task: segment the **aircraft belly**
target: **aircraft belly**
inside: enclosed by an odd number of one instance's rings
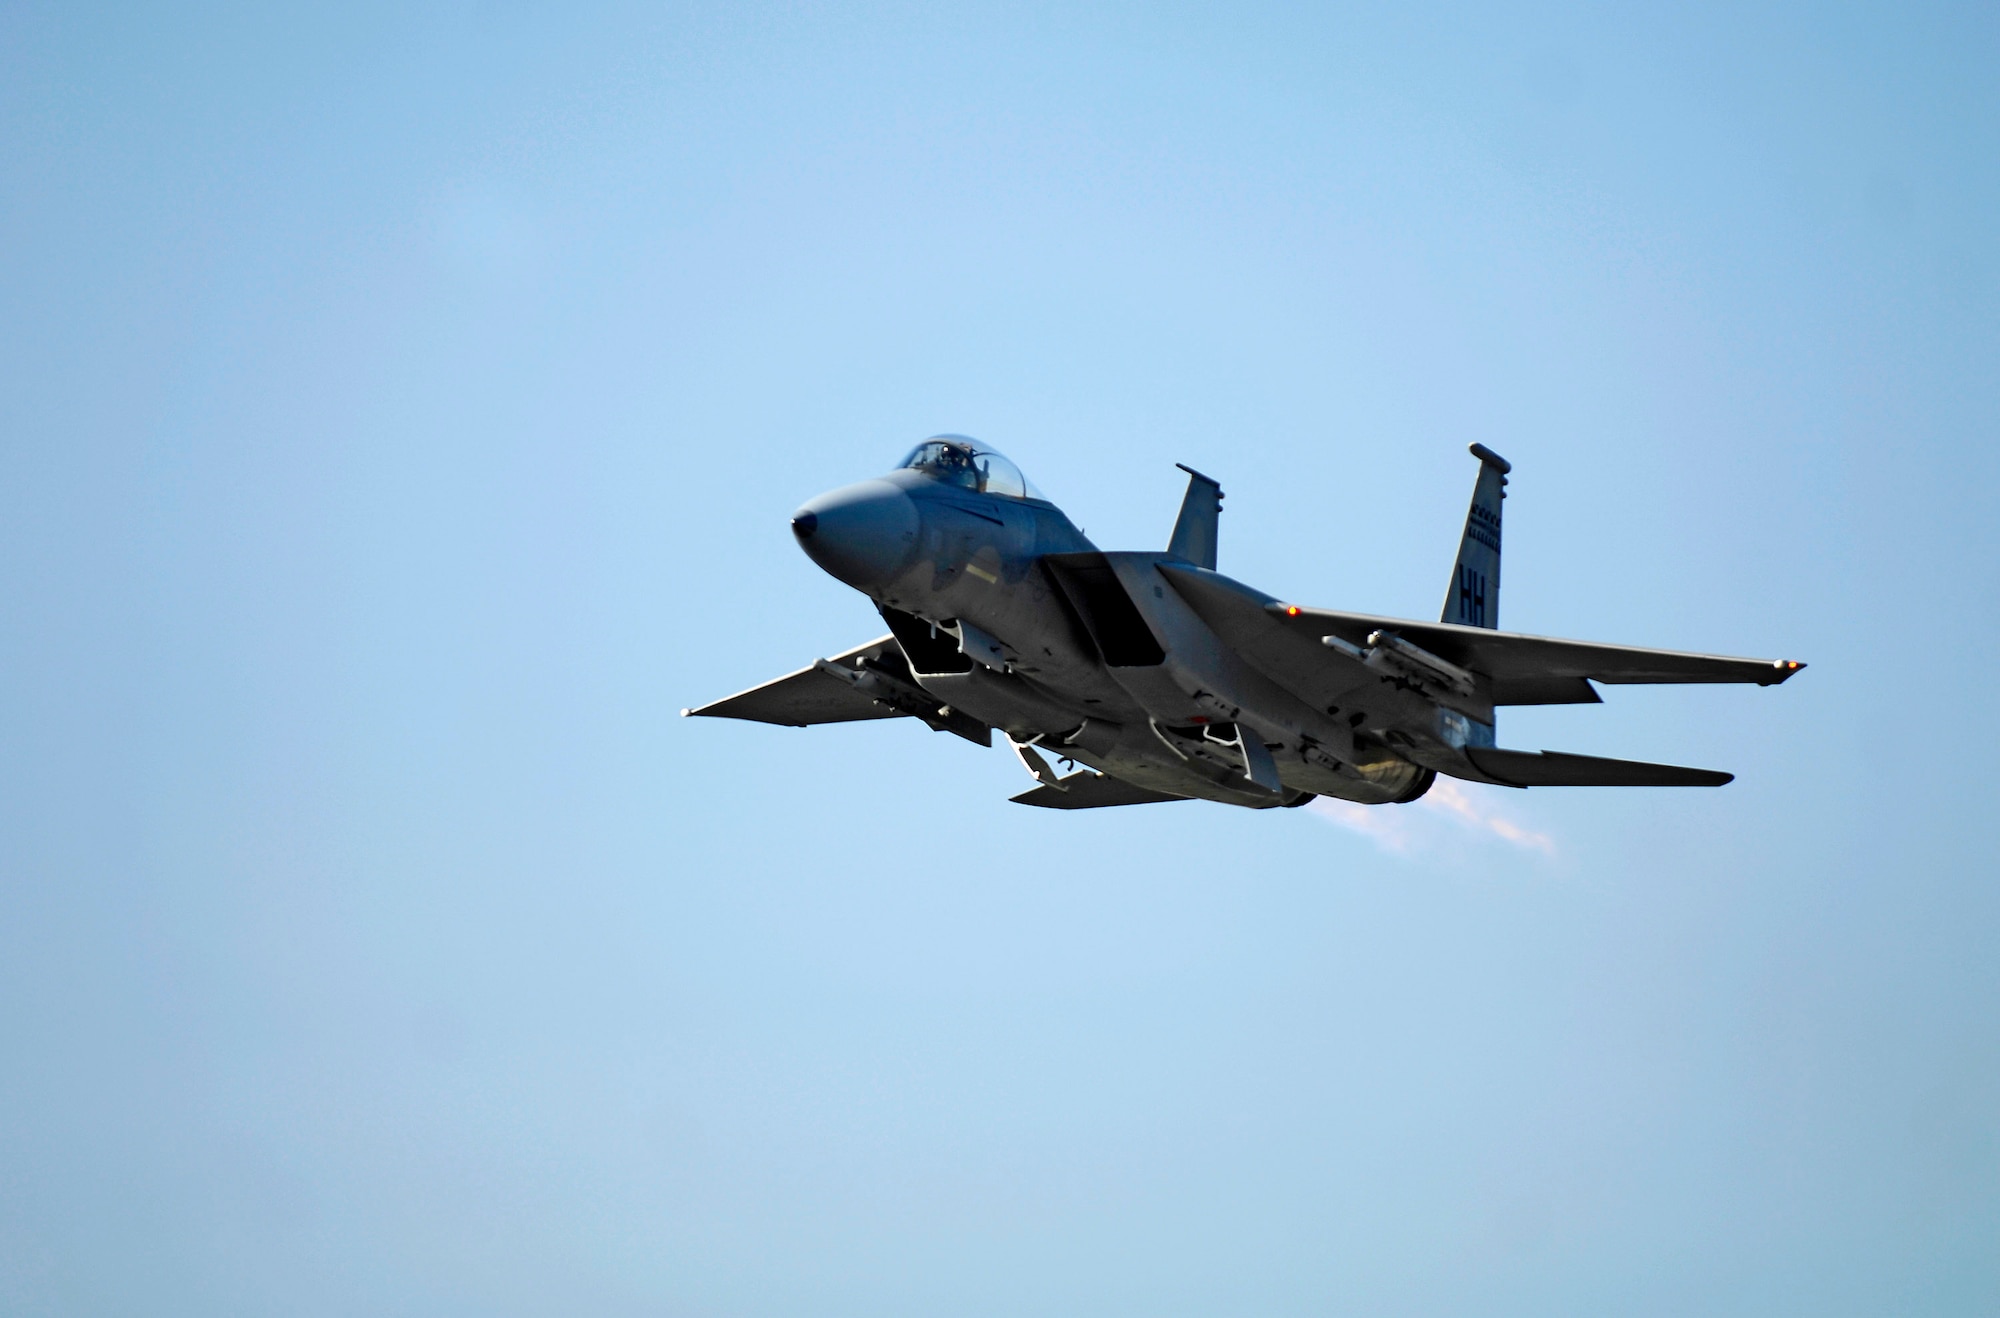
[[[1110,567],[1163,646],[1159,663],[1109,667],[1072,615],[1074,609],[1032,559],[999,552],[1019,544],[1009,528],[948,522],[915,565],[883,594],[885,602],[952,630],[973,661],[966,672],[916,675],[926,690],[952,709],[1002,730],[1015,739],[1153,790],[1263,808],[1307,792],[1374,804],[1406,798],[1427,767],[1380,743],[1381,734],[1397,726],[1428,726],[1435,705],[1359,669],[1340,694],[1351,703],[1319,711],[1232,650],[1157,570],[1157,554],[1088,555]],[[1234,737],[1234,744],[1209,745],[1212,738],[1196,729],[1214,729]],[[1354,714],[1371,735],[1368,746],[1357,746]],[[1471,770],[1453,751],[1451,773]]]
[[[1066,733],[1084,724],[1089,714],[1040,685],[1014,674],[997,673],[975,665],[969,672],[949,674],[916,674],[919,684],[945,704],[1000,729],[1019,742]]]
[[[1253,808],[1268,808],[1282,803],[1280,798],[1253,787],[1239,788],[1194,770],[1172,757],[1137,746],[1122,745],[1108,754],[1075,753],[1068,757],[1142,787],[1182,796]]]
[[[1343,765],[1336,769],[1313,763],[1280,761],[1285,784],[1289,788],[1364,804],[1385,804],[1413,800],[1428,788],[1427,777],[1435,775],[1431,769],[1379,751],[1376,758],[1365,758],[1359,766]]]

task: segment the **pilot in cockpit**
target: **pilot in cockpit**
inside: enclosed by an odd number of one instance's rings
[[[904,460],[902,467],[917,470],[942,483],[970,490],[1013,498],[1041,498],[1007,457],[960,436],[938,436],[918,446]]]
[[[973,489],[983,489],[983,473],[978,470],[972,450],[967,446],[951,443],[935,444],[930,464],[933,475],[946,483]]]

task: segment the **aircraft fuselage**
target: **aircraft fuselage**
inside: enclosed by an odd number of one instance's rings
[[[1476,694],[1441,702],[1417,682],[1392,680],[1354,660],[1351,686],[1325,705],[1310,704],[1249,664],[1221,640],[1176,585],[1176,574],[1199,574],[1207,587],[1235,593],[1260,608],[1280,607],[1271,598],[1168,553],[1101,553],[1053,503],[952,486],[907,469],[820,496],[801,507],[792,524],[801,546],[823,569],[876,602],[909,660],[908,679],[946,706],[1011,738],[1153,790],[1253,807],[1300,804],[1320,794],[1371,804],[1414,799],[1430,787],[1438,759],[1477,777],[1458,749],[1468,742],[1491,745],[1492,707]]]

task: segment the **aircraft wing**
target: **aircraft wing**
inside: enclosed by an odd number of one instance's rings
[[[984,723],[944,706],[912,680],[906,656],[892,634],[745,691],[701,707],[682,710],[683,716],[725,717],[800,727],[822,724],[913,716],[937,731],[947,731],[980,745],[991,745],[991,731]]]
[[[1543,637],[1456,624],[1432,623],[1286,605],[1219,574],[1163,563],[1159,569],[1210,627],[1255,666],[1310,699],[1323,694],[1334,674],[1321,639],[1332,635],[1359,647],[1377,630],[1390,632],[1448,661],[1489,678],[1494,705],[1599,703],[1591,682],[1614,684],[1751,683],[1770,686],[1784,681],[1805,666],[1794,661],[1728,657]]]
[[[903,712],[883,706],[848,682],[815,664],[710,704],[682,711],[684,715],[731,718],[790,726],[798,726],[899,717]],[[902,655],[893,636],[886,636],[824,662],[852,671],[860,658],[879,660],[890,654],[899,662]]]

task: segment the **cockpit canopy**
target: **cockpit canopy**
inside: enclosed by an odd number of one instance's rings
[[[1004,497],[1042,499],[1041,494],[1004,455],[964,436],[943,435],[932,438],[917,446],[899,466],[916,470],[936,480],[966,489]]]

